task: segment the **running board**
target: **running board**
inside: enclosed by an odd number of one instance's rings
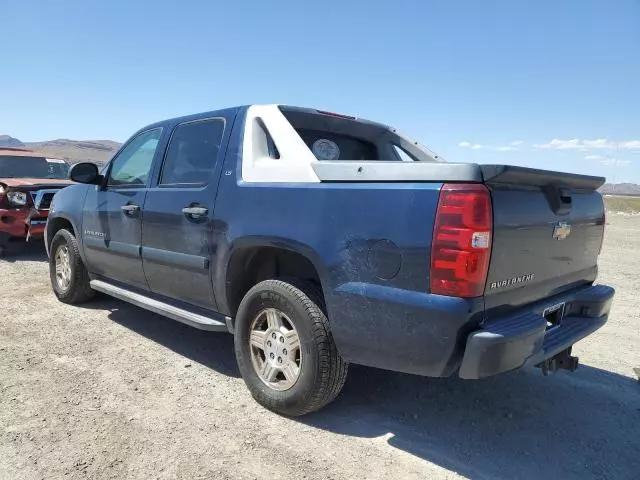
[[[227,324],[227,318],[222,315],[219,316],[219,320],[206,317],[168,304],[148,297],[99,280],[91,280],[90,285],[92,289],[127,302],[142,308],[188,325],[202,330],[215,331],[229,331]]]

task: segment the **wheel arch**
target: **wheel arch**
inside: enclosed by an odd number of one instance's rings
[[[80,244],[82,239],[78,238],[77,230],[70,219],[64,216],[56,216],[48,219],[47,224],[45,238],[45,247],[48,255],[50,255],[50,245],[55,235],[59,230],[64,229],[68,229],[74,236]],[[82,248],[81,251],[82,254]]]
[[[223,287],[219,289],[219,295],[223,296],[218,302],[219,306],[230,316],[234,316],[243,297],[252,286],[263,280],[276,277],[283,278],[289,277],[316,283],[324,298],[325,303],[328,303],[330,293],[328,272],[321,257],[314,249],[309,246],[297,241],[275,237],[252,236],[239,239],[233,243],[227,254],[223,258],[223,268],[219,279]]]

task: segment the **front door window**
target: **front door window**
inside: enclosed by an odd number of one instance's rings
[[[108,185],[120,187],[127,186],[134,186],[141,187],[146,185],[150,172],[153,159],[162,133],[162,129],[158,128],[141,133],[132,140],[117,156],[111,163],[108,180]]]

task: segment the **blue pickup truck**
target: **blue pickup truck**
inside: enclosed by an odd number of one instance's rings
[[[313,109],[273,105],[249,105],[158,122],[137,131],[103,169],[87,162],[74,165],[69,175],[76,184],[58,192],[52,201],[45,234],[53,292],[63,303],[78,304],[101,292],[200,329],[232,332],[239,369],[252,395],[263,406],[286,415],[301,415],[323,407],[339,394],[351,363],[427,376],[479,379],[533,364],[546,373],[561,369],[574,371],[579,360],[571,354],[572,345],[606,323],[614,294],[612,287],[595,284],[605,222],[602,196],[597,192],[604,178],[510,166],[444,162],[428,150],[388,126],[348,116]]]

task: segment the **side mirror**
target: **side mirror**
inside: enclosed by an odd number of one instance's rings
[[[102,177],[99,173],[98,167],[93,163],[87,162],[84,162],[73,165],[69,171],[69,177],[73,182],[88,184],[97,184],[101,183]]]

